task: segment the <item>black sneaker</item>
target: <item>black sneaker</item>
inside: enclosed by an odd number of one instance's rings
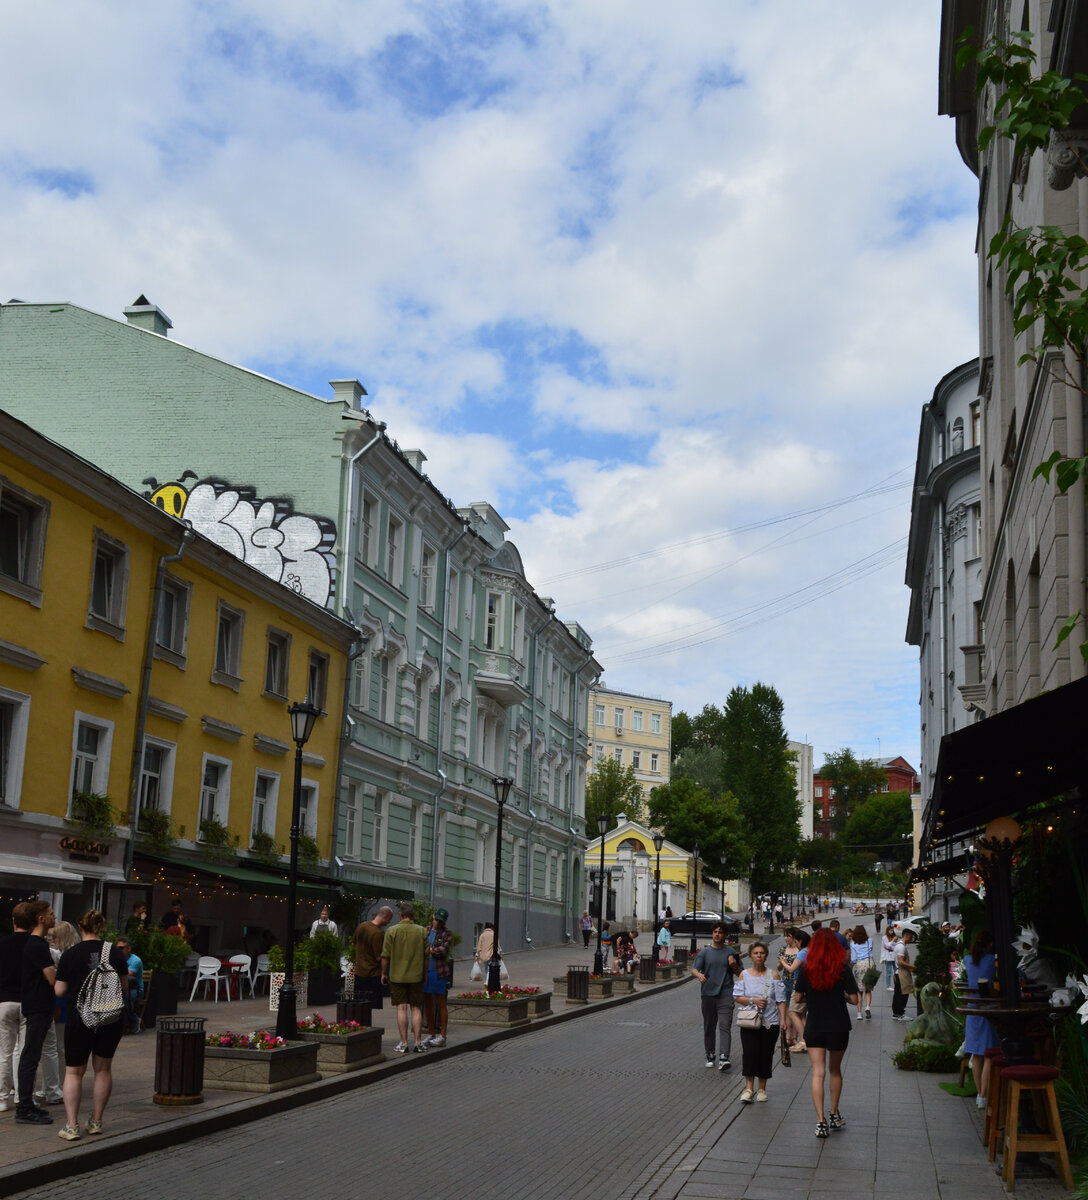
[[[830,1130],[835,1131],[844,1129],[846,1123],[842,1115],[836,1112],[831,1112],[828,1123]]]
[[[829,1136],[829,1129],[827,1124],[823,1122],[819,1122],[816,1126],[815,1131],[815,1137],[818,1139],[827,1139]]]
[[[707,1055],[705,1065],[708,1068],[712,1068],[715,1064],[715,1060],[713,1055]]]
[[[731,1062],[727,1056],[721,1056],[719,1060],[718,1067],[719,1071],[725,1072],[730,1070],[731,1066]]]
[[[23,1124],[42,1125],[53,1123],[53,1117],[43,1110],[35,1108],[27,1109],[16,1109],[15,1123]]]

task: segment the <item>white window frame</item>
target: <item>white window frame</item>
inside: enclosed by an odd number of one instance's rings
[[[651,752],[650,759],[650,769],[651,773],[659,773],[659,755],[655,752]]]
[[[213,650],[213,668],[211,676],[212,682],[239,691],[242,680],[241,672],[245,619],[245,611],[237,608],[220,599],[217,604],[217,608]],[[228,662],[220,667],[220,632],[225,619],[228,624],[230,640],[227,648]]]
[[[617,746],[613,748],[613,759],[618,765],[622,766],[623,760],[623,747]]]
[[[597,765],[601,763],[604,759],[605,746],[599,742],[594,745],[594,764]]]
[[[200,772],[200,790],[197,813],[195,840],[200,841],[200,825],[207,815],[212,817],[224,826],[228,825],[232,767],[232,761],[216,755],[206,753],[202,756]],[[204,814],[204,782],[208,763],[213,763],[222,768],[213,806],[209,813]]]
[[[387,856],[389,813],[389,794],[377,789],[373,799],[371,827],[371,860],[378,864],[384,864]]]
[[[526,649],[525,628],[525,607],[515,600],[513,606],[512,654],[520,661],[524,662]]]
[[[379,511],[379,500],[370,492],[364,489],[359,494],[358,525],[355,552],[356,560],[366,567],[373,569],[375,562],[375,554],[377,546],[377,518]]]
[[[250,827],[250,846],[252,847],[253,837],[258,831],[257,825],[258,785],[263,780],[267,780],[270,786],[269,793],[264,797],[265,817],[260,830],[275,838],[278,806],[278,796],[280,784],[280,775],[276,772],[260,769],[255,772]]]
[[[9,719],[7,745],[0,758],[0,768],[5,776],[0,781],[0,802],[4,808],[19,809],[26,753],[26,746],[31,696],[11,689],[0,687],[0,701],[11,710]],[[4,734],[0,728],[0,738]]]
[[[329,672],[330,660],[328,655],[312,647],[309,649],[307,679],[307,697],[322,713],[326,713],[326,706],[328,694]]]
[[[164,604],[160,602],[155,638],[155,657],[167,661],[180,668],[185,668],[187,659],[187,643],[192,583],[167,574],[163,578],[162,592],[172,598],[174,616],[169,633],[171,641],[163,641],[163,623]]]
[[[447,628],[452,632],[456,632],[460,625],[459,601],[460,591],[460,572],[452,567],[450,571],[447,623]]]
[[[403,581],[404,542],[406,526],[404,521],[391,512],[388,517],[386,529],[386,552],[385,557],[386,579],[400,591]]]
[[[91,787],[80,791],[98,794],[108,794],[108,785],[113,733],[114,727],[113,723],[97,715],[77,711],[74,715],[72,739],[72,749],[69,788],[68,814],[71,815],[71,799],[75,790],[78,749],[78,738],[80,726],[85,725],[98,729],[100,734],[100,739],[94,765],[92,769]]]
[[[345,857],[355,860],[360,859],[360,831],[362,811],[362,784],[356,780],[348,780],[345,788],[346,794],[344,804],[344,827],[343,850]]]
[[[632,709],[632,730],[635,732],[642,732],[644,723],[644,710]]]
[[[438,555],[437,550],[426,542],[422,540],[421,549],[419,586],[419,607],[427,611],[433,611],[436,602],[437,590],[437,569]]]
[[[396,705],[396,662],[394,654],[388,653],[380,656],[379,676],[380,676],[378,715],[379,719],[387,724],[392,724]]]
[[[352,663],[352,678],[350,698],[350,705],[355,708],[364,711],[369,709],[370,699],[370,672],[372,656],[364,653],[359,655]]]
[[[502,646],[503,600],[503,596],[501,592],[489,590],[486,594],[484,649],[494,651],[499,650]]]
[[[632,766],[636,771],[641,769],[641,751],[637,749],[632,749]]]
[[[421,804],[413,804],[410,809],[409,819],[408,861],[410,870],[417,871],[421,870],[423,834],[423,808]]]
[[[625,728],[625,708],[617,705],[614,709],[614,728],[616,732],[622,734]]]
[[[21,513],[26,519],[19,556],[18,573],[13,575],[0,570],[0,589],[40,608],[42,603],[42,578],[47,527],[51,502],[22,488],[0,474],[0,522],[2,522],[4,511]]]
[[[594,712],[594,726],[602,726],[606,724],[606,711],[603,703],[595,703]]]
[[[301,782],[302,800],[305,800],[308,791],[313,802],[303,805],[300,800],[300,836],[309,836],[316,839],[317,835],[319,799],[320,797],[318,781],[304,777]]]
[[[148,806],[144,803],[145,791],[144,780],[147,773],[144,761],[148,747],[159,750],[163,756],[158,777],[158,802],[155,807],[159,811],[168,815],[171,813],[176,759],[176,743],[145,735],[144,740],[144,754],[141,758],[140,773],[137,796],[138,810],[142,812]]]
[[[129,550],[127,545],[97,527],[94,532],[90,585],[85,624],[87,628],[108,634],[124,641],[129,573]],[[104,578],[101,604],[96,598],[96,584],[100,578],[100,565]]]
[[[662,716],[660,712],[651,713],[651,734],[660,735],[662,730]]]
[[[291,633],[268,625],[266,632],[266,648],[263,691],[263,695],[286,700],[288,695],[290,671],[290,658],[292,637]],[[270,681],[270,671],[274,646],[281,657],[280,669],[276,678]]]

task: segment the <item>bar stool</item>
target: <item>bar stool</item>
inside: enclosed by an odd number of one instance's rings
[[[1004,1067],[1001,1072],[1002,1083],[1007,1086],[1007,1098],[1005,1104],[1005,1122],[1002,1179],[1010,1195],[1014,1190],[1015,1180],[1016,1154],[1022,1150],[1053,1152],[1057,1160],[1060,1175],[1067,1189],[1072,1191],[1073,1183],[1068,1153],[1061,1125],[1053,1082],[1060,1076],[1056,1068],[1033,1064]],[[1022,1132],[1019,1127],[1019,1107],[1023,1092],[1032,1093],[1043,1104],[1035,1106],[1046,1114],[1046,1131],[1035,1133]]]
[[[989,1161],[994,1161],[1002,1129],[1004,1114],[1004,1089],[1002,1081],[1002,1069],[1007,1063],[999,1046],[985,1050],[985,1056],[989,1063],[989,1077],[984,1114],[983,1140],[987,1147]]]

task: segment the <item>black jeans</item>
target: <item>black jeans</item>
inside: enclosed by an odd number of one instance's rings
[[[588,948],[591,930],[582,930],[582,934],[583,938],[584,948]]]
[[[17,1109],[25,1111],[35,1107],[33,1099],[35,1077],[40,1060],[42,1048],[46,1035],[53,1022],[53,1015],[50,1011],[45,1013],[35,1013],[24,1016],[26,1024],[23,1047],[18,1066],[17,1079]]]
[[[892,1005],[893,1016],[902,1016],[906,1011],[908,994],[902,991],[898,970],[896,970],[893,979],[893,987],[894,991]]]

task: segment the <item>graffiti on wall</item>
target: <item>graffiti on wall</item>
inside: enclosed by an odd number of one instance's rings
[[[323,607],[331,601],[333,553],[336,535],[336,525],[326,518],[296,513],[290,500],[283,498],[258,499],[253,488],[240,487],[216,478],[199,479],[193,471],[185,471],[178,480],[160,485],[153,477],[143,481],[151,490],[143,495],[169,515],[190,521],[195,531],[268,576]]]

